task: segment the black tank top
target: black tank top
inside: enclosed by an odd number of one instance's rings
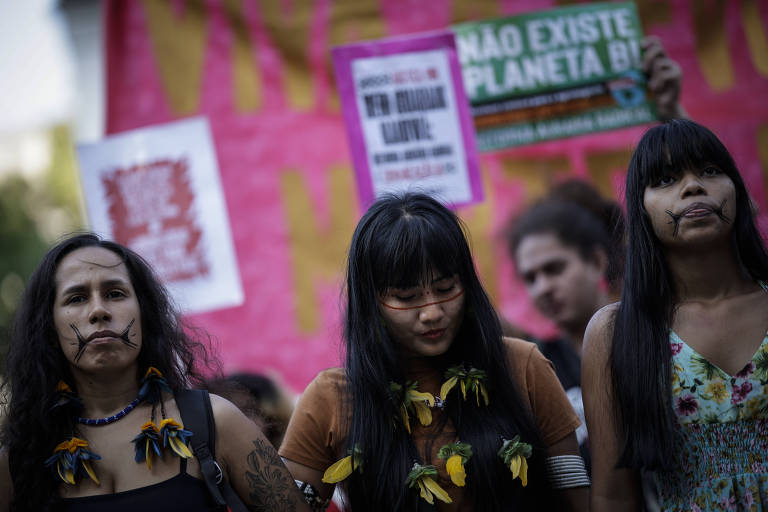
[[[186,459],[181,459],[181,466],[179,474],[167,480],[148,486],[112,494],[62,499],[61,511],[72,512],[95,512],[99,511],[120,512],[171,512],[175,511],[196,512],[211,512],[217,510],[210,497],[204,482],[186,473]]]

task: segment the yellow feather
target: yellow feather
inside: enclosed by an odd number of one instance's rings
[[[180,448],[184,453],[186,458],[192,458],[193,454],[189,448],[186,444],[180,441],[179,442]]]
[[[423,478],[424,485],[427,489],[433,493],[438,499],[446,503],[452,503],[452,500],[446,491],[439,486],[432,478],[428,477]]]
[[[149,366],[144,376],[146,379],[149,375],[153,374],[159,376],[157,377],[161,377],[163,376],[161,372],[153,366]]]
[[[72,484],[70,485],[75,485],[75,482],[73,472],[70,470],[66,470],[62,475],[61,468],[61,464],[57,463],[57,470],[60,477],[61,478],[67,483]]]
[[[409,434],[411,433],[411,429],[409,423],[409,416],[406,407],[403,405],[401,405],[401,413],[402,419],[406,429]]]
[[[521,464],[521,459],[522,459],[519,455],[515,455],[512,459],[510,463],[510,469],[513,475],[513,478],[517,478],[519,476],[520,472]]]
[[[460,382],[461,392],[462,390],[463,399],[466,400],[466,385],[464,380],[461,380]]]
[[[180,452],[178,446],[179,441],[176,437],[169,436],[168,439],[168,444],[172,451],[178,456],[183,457],[183,456]]]
[[[89,462],[83,459],[82,464],[82,465],[93,482],[100,486],[100,482],[92,468]]]
[[[70,445],[70,440],[68,440],[62,442],[58,444],[54,450],[54,453],[59,451],[68,450]]]
[[[148,468],[151,470],[152,467],[151,462],[152,451],[150,446],[150,442],[151,441],[147,440],[145,446],[145,457]]]
[[[432,493],[427,490],[422,480],[418,480],[418,484],[420,489],[420,496],[424,499],[430,504],[434,504],[434,499]]]
[[[527,461],[526,459],[521,457],[522,460],[521,465],[520,476],[523,487],[527,486],[527,472],[528,466]]]
[[[352,461],[352,456],[347,456],[336,462],[327,468],[322,478],[322,482],[331,484],[336,483],[345,479],[350,475],[353,470]]]
[[[69,449],[70,453],[74,453],[75,452],[77,448],[86,448],[89,446],[87,441],[84,440],[79,438],[74,437],[70,440],[70,444]]]
[[[440,391],[440,395],[443,400],[446,400],[447,395],[456,384],[458,379],[455,375],[442,384]]]
[[[434,406],[434,398],[432,394],[425,392],[421,392],[414,390],[409,390],[408,395],[412,402],[419,402],[424,401],[428,402],[430,406]]]
[[[187,446],[180,439],[173,437],[169,437],[169,443],[173,451],[179,456],[183,458],[191,458],[193,455]]]
[[[168,425],[173,426],[171,427],[183,428],[182,425],[181,425],[172,418],[166,418],[161,421],[161,422],[159,426],[160,429]]]
[[[482,383],[479,383],[480,390],[485,401],[486,406],[490,405],[489,404],[489,398],[487,392],[487,391]]]
[[[142,431],[147,429],[151,429],[156,432],[158,432],[159,431],[157,427],[153,421],[149,420],[143,424],[142,427]]]
[[[462,456],[457,454],[450,456],[446,463],[446,469],[451,479],[454,484],[461,487],[465,486],[466,473],[462,463]]]
[[[170,438],[168,441],[169,445],[171,449],[176,455],[180,457],[185,458],[181,452],[179,451],[174,438]]]
[[[432,414],[430,408],[423,402],[414,402],[414,404],[419,421],[423,426],[427,426],[431,424],[432,420]]]

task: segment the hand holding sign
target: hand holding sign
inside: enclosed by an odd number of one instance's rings
[[[658,116],[662,120],[677,118],[688,118],[687,114],[679,102],[681,91],[682,70],[676,62],[667,56],[659,38],[655,36],[647,36],[641,43],[643,50],[643,70],[648,78],[648,88],[655,98]]]

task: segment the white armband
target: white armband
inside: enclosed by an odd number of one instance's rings
[[[545,470],[551,484],[554,489],[562,489],[589,486],[591,485],[582,457],[577,455],[552,456],[545,459]]]

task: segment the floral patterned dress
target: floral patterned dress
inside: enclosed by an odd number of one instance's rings
[[[664,511],[768,511],[768,333],[748,364],[736,374],[731,376],[701,356],[671,330],[670,341],[672,352],[672,395],[677,421],[675,451],[672,455],[676,471],[655,473],[660,507]]]

